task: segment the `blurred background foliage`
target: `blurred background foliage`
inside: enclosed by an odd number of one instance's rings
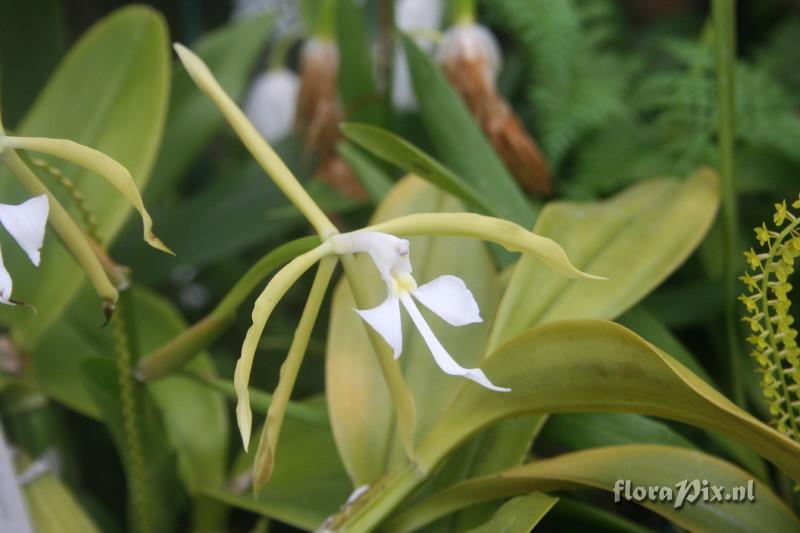
[[[607,198],[646,178],[686,176],[702,165],[718,166],[717,123],[712,32],[708,2],[687,0],[488,0],[479,2],[478,18],[500,38],[504,59],[497,86],[539,144],[551,169],[557,199],[592,201]],[[162,238],[178,257],[161,256],[140,243],[140,221],[132,219],[103,236],[116,262],[130,267],[137,285],[130,295],[135,357],[147,354],[208,313],[255,261],[282,243],[308,234],[306,222],[264,175],[213,107],[174,61],[163,82],[171,89],[152,105],[155,126],[110,143],[110,153],[127,141],[130,153],[151,142],[153,159],[139,161],[139,176],[150,176],[143,195]],[[250,318],[243,310],[219,340],[180,374],[156,383],[139,406],[147,423],[142,437],[161,527],[199,530],[266,531],[257,513],[275,520],[270,531],[316,526],[343,502],[352,489],[331,436],[324,399],[326,320],[317,325],[293,398],[297,399],[283,435],[285,453],[266,496],[256,502],[232,489],[246,467],[230,424],[232,410],[226,387]],[[54,446],[62,459],[62,481],[102,531],[124,531],[127,492],[121,480],[135,451],[125,450],[117,370],[110,362],[115,350],[112,330],[98,328],[101,318],[94,293],[78,281],[45,331],[4,311],[3,322],[29,324],[20,350],[2,349],[8,375],[28,364],[33,380],[9,381],[2,394],[4,422],[11,439],[33,458]],[[740,250],[752,246],[752,228],[771,218],[772,203],[797,196],[800,158],[800,4],[792,0],[744,0],[737,3],[736,126],[736,185],[740,206]],[[265,70],[287,21],[259,11],[258,7],[284,2],[150,1],[152,9],[126,13],[157,33],[166,29],[161,42],[133,46],[143,30],[121,25],[122,39],[108,51],[108,68],[125,51],[145,61],[163,61],[169,40],[188,44],[206,60],[229,94],[242,103],[253,78]],[[392,109],[384,77],[393,51],[379,44],[390,35],[384,0],[342,0],[338,15],[344,118],[386,128],[416,145],[473,185],[484,171],[494,172],[499,160],[471,150],[471,161],[443,130],[452,127],[440,110],[421,101],[419,113]],[[79,131],[58,121],[79,119],[38,109],[36,99],[71,46],[98,21],[130,3],[116,0],[0,0],[0,105],[7,130]],[[716,224],[691,258],[618,320],[673,355],[692,353],[683,361],[711,382],[727,383],[721,230]],[[543,456],[602,445],[653,442],[716,452],[756,471],[764,468],[750,453],[688,426],[641,417],[572,414],[552,417],[543,427],[532,454]],[[276,144],[276,150],[308,187],[316,201],[345,228],[363,227],[387,188],[405,173],[344,139],[338,148],[370,194],[352,199],[312,176],[316,167],[303,153],[303,140],[292,134]],[[581,491],[562,498],[539,524],[544,532],[591,526],[615,530],[678,530],[656,515],[627,505],[611,508],[603,497]],[[305,279],[274,314],[255,363],[252,386],[264,391],[273,390],[309,285]],[[768,419],[751,361],[743,360],[752,410]],[[161,75],[143,65],[122,75],[133,99],[142,97],[131,80],[138,74]],[[538,212],[544,200],[528,197],[521,207],[492,205],[494,209]],[[100,87],[81,109],[90,117],[107,95]],[[296,70],[300,45],[288,43],[287,65]],[[777,476],[777,488],[791,501],[790,482]],[[99,83],[112,77],[112,71],[93,73]],[[303,3],[307,19],[315,8],[312,0]],[[20,295],[34,283],[20,282]],[[100,192],[89,201],[105,202]],[[243,15],[246,2],[256,9]],[[330,314],[327,299],[321,316]]]

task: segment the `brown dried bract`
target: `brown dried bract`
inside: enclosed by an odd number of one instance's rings
[[[548,195],[552,193],[552,181],[549,167],[535,140],[525,129],[509,104],[497,91],[495,86],[496,52],[489,49],[489,42],[476,27],[455,27],[450,32],[464,31],[463,36],[453,38],[449,43],[442,44],[450,48],[439,55],[443,70],[451,85],[455,88],[509,170],[522,187],[535,194]]]
[[[306,42],[301,53],[300,64],[300,74],[301,80],[296,112],[295,127],[304,139],[304,150],[307,155],[316,157],[319,163],[314,175],[330,185],[343,195],[355,199],[367,198],[366,192],[360,182],[349,167],[336,153],[336,145],[342,137],[338,127],[343,117],[337,94],[338,50],[334,42],[313,38]]]

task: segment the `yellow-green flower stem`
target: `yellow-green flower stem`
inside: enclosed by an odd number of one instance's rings
[[[406,454],[410,458],[414,458],[414,437],[416,420],[414,402],[399,365],[393,356],[390,348],[379,334],[371,328],[364,325],[374,351],[378,359],[384,379],[389,390],[397,419],[397,423]],[[343,255],[340,259],[356,305],[360,308],[368,308],[370,301],[368,295],[356,271],[353,255]]]
[[[181,368],[197,354],[214,342],[233,321],[239,308],[257,286],[272,272],[281,265],[314,248],[320,244],[319,237],[312,236],[298,239],[282,245],[265,255],[248,270],[237,282],[214,309],[208,315],[150,354],[140,360],[136,370],[136,377],[142,381],[147,382],[161,378]]]
[[[191,77],[202,91],[215,103],[251,154],[287,197],[308,220],[320,237],[324,239],[338,232],[333,224],[309,195],[289,169],[218,83],[204,62],[189,49],[179,44],[175,44],[175,50]]]
[[[137,385],[132,376],[133,355],[131,351],[129,326],[126,322],[126,315],[130,309],[130,296],[125,293],[120,303],[122,308],[113,319],[115,347],[117,354],[118,381],[125,446],[129,461],[130,500],[132,505],[132,513],[137,532],[148,533],[154,531],[152,520],[152,502],[150,501],[148,468],[145,461],[138,414],[139,410],[137,399]]]
[[[475,21],[475,0],[452,0],[454,21],[457,24],[473,24]]]
[[[735,24],[735,6],[733,0],[714,0],[712,14],[714,20],[717,105],[719,120],[718,136],[719,142],[719,165],[722,178],[722,193],[721,214],[724,237],[724,247],[723,259],[725,282],[725,318],[730,370],[731,392],[734,401],[740,406],[744,404],[744,392],[740,356],[740,335],[736,299],[737,291],[739,240],[734,161],[735,125],[735,65],[736,61]]]
[[[311,289],[286,358],[281,367],[279,382],[273,394],[254,460],[252,471],[253,487],[256,494],[268,480],[272,473],[280,432],[288,404],[318,315],[337,262],[336,257],[326,257],[320,261]]]
[[[107,275],[101,262],[91,246],[90,240],[85,233],[74,221],[58,200],[47,188],[14,150],[10,149],[0,150],[0,159],[31,194],[36,195],[47,194],[49,205],[48,221],[78,263],[84,271],[100,297],[113,307],[118,299],[118,291]]]

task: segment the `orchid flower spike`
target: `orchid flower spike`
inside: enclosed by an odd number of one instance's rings
[[[512,390],[494,385],[479,368],[464,368],[453,359],[434,334],[417,307],[415,299],[452,326],[459,326],[482,322],[478,305],[473,295],[460,278],[452,275],[443,275],[419,287],[411,274],[409,242],[389,234],[372,231],[358,231],[334,236],[329,239],[335,254],[365,253],[369,255],[387,286],[388,295],[384,302],[372,309],[356,311],[386,342],[393,349],[394,357],[398,358],[402,351],[402,334],[400,304],[404,307],[429,349],[437,365],[447,374],[465,377],[491,390],[505,392]]]
[[[288,69],[282,68],[269,71],[259,76],[252,84],[244,109],[248,118],[267,141],[273,143],[286,137],[293,127],[300,83],[296,74]]]
[[[20,246],[34,265],[38,267],[40,260],[40,252],[43,242],[49,207],[47,196],[43,194],[32,198],[19,205],[0,204],[0,223]],[[2,255],[0,251],[0,303],[8,305],[18,303],[11,299],[13,286],[11,277],[3,263]]]

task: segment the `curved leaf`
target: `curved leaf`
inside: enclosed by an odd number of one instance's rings
[[[387,525],[389,531],[406,531],[418,528],[439,517],[469,505],[533,491],[547,491],[592,488],[613,491],[618,480],[630,480],[632,487],[669,487],[677,499],[679,483],[685,480],[705,480],[732,495],[735,487],[746,487],[752,479],[750,475],[734,466],[702,452],[660,445],[627,445],[602,448],[567,454],[510,469],[493,476],[468,480],[432,497],[398,516]],[[671,502],[640,502],[646,507],[684,528],[698,532],[741,531],[796,531],[800,526],[800,521],[783,501],[761,482],[753,481],[755,500],[742,503],[698,501],[675,508],[676,498]],[[624,499],[624,490],[619,496]]]
[[[502,347],[487,360],[483,368],[493,382],[512,388],[512,393],[497,395],[466,383],[437,424],[426,437],[418,451],[418,463],[429,469],[458,443],[476,431],[499,420],[519,414],[604,411],[640,413],[681,421],[720,433],[745,444],[783,470],[795,480],[800,479],[800,445],[744,412],[678,362],[622,326],[606,321],[563,321],[537,326]]]

